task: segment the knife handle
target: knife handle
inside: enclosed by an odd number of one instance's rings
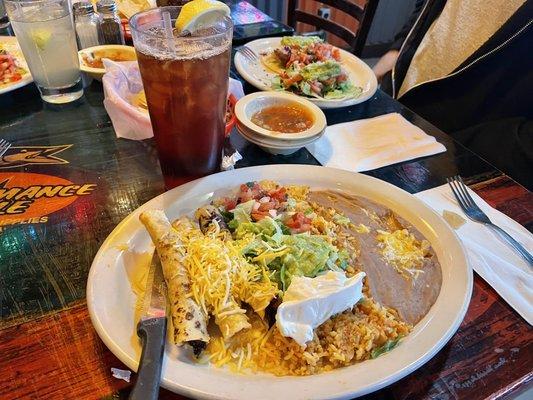
[[[153,318],[140,321],[137,327],[137,333],[142,342],[142,351],[139,364],[137,381],[129,397],[130,400],[158,400],[159,388],[161,376],[162,362],[166,332],[166,317],[161,318]]]

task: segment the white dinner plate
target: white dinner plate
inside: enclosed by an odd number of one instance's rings
[[[33,82],[33,79],[23,55],[17,40],[15,36],[0,36],[0,48],[4,48],[10,54],[14,56],[21,67],[27,71],[22,75],[22,79],[18,81],[4,85],[0,84],[0,94],[6,93],[24,86],[29,83]]]
[[[87,303],[92,322],[100,337],[111,351],[132,370],[137,370],[141,344],[135,334],[134,307],[136,299],[127,276],[137,265],[142,253],[154,250],[149,235],[137,218],[146,209],[162,208],[170,219],[193,212],[198,206],[208,203],[214,196],[219,196],[247,181],[269,179],[286,184],[305,184],[312,188],[339,190],[365,197],[389,207],[416,227],[431,243],[442,266],[442,284],[440,294],[429,312],[401,342],[398,347],[378,358],[317,375],[301,377],[277,377],[267,374],[235,374],[226,369],[196,364],[190,360],[189,352],[172,344],[169,337],[166,343],[161,386],[187,396],[205,399],[348,399],[377,390],[394,382],[414,371],[434,356],[448,341],[457,329],[465,314],[471,297],[473,277],[463,249],[455,233],[442,218],[414,196],[390,184],[365,175],[324,167],[296,165],[273,165],[239,169],[212,175],[175,188],[151,200],[126,217],[107,238],[96,255],[90,270],[87,287]]]
[[[378,85],[375,75],[369,66],[356,56],[344,50],[340,49],[341,55],[341,62],[343,67],[353,84],[362,88],[362,92],[358,97],[342,99],[321,99],[309,97],[304,97],[321,108],[339,108],[361,103],[371,98],[376,92]],[[271,83],[276,74],[270,71],[259,61],[256,63],[251,62],[240,53],[236,52],[234,59],[235,66],[240,75],[249,83],[259,89],[264,91],[271,90]],[[281,38],[267,38],[254,40],[245,45],[252,49],[258,55],[265,52],[269,52],[280,46]]]

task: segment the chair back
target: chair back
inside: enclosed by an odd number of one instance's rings
[[[315,27],[320,30],[323,30],[338,37],[347,43],[350,52],[357,56],[361,55],[379,0],[367,0],[364,6],[362,7],[349,0],[305,0],[307,1],[318,2],[329,6],[345,13],[357,21],[357,26],[355,32],[338,23],[310,13],[298,8],[298,0],[288,0],[288,22],[296,31],[296,25],[298,21]]]

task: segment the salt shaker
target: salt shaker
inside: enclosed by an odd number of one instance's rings
[[[73,9],[75,24],[76,34],[79,50],[90,47],[99,45],[98,30],[99,20],[98,22],[98,17],[95,13],[92,3],[83,1],[85,2],[78,2],[73,4]]]
[[[101,44],[115,44],[124,45],[125,43],[124,35],[120,19],[118,16],[116,3],[112,0],[102,0],[97,3],[97,10],[99,14],[99,40]]]

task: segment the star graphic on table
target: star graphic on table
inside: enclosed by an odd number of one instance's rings
[[[71,147],[71,143],[66,145],[46,146],[12,146],[0,159],[0,169],[4,169],[28,165],[41,164],[67,164],[70,162],[55,155]]]

